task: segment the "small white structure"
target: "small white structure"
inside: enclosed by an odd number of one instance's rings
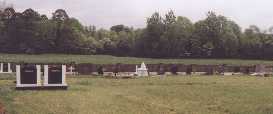
[[[73,75],[77,74],[74,72],[75,68],[74,66],[73,68],[72,64],[70,67],[69,65],[66,71],[66,74]]]
[[[49,81],[49,75],[50,77],[49,68],[50,70],[49,65],[44,65],[44,81],[43,85],[47,87],[62,87],[67,86],[66,79],[66,65],[61,65],[61,71],[57,71],[57,72],[61,72],[61,78],[60,82],[55,83],[57,82],[51,83]],[[51,77],[55,77],[60,75],[53,75],[53,73]],[[52,70],[55,71],[57,70]]]
[[[144,62],[142,63],[140,68],[137,67],[139,66],[136,66],[136,70],[135,74],[138,76],[149,76],[147,67],[146,66]]]
[[[0,63],[0,73],[12,73],[11,66],[11,64],[9,63]]]
[[[21,71],[22,69],[20,65],[16,65],[16,88],[32,87],[40,87],[41,85],[41,66],[39,65],[35,65],[36,68],[32,69],[26,69],[22,71]],[[37,79],[33,82],[30,82],[29,83],[30,79]],[[26,78],[29,77],[30,77],[31,75],[31,78]],[[36,78],[33,78],[34,77]]]

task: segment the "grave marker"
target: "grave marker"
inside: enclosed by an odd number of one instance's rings
[[[187,75],[191,75],[193,71],[193,65],[188,65],[186,69],[186,73]]]
[[[12,73],[11,66],[11,64],[9,63],[1,63],[0,66],[0,73]]]
[[[25,65],[19,66],[21,65],[16,65],[16,87],[17,89],[22,88],[27,88],[40,87],[41,85],[41,66],[39,65]]]
[[[171,73],[174,75],[178,75],[178,66],[176,65],[172,65],[171,68]]]
[[[164,75],[165,73],[164,65],[161,63],[158,65],[158,72],[157,70],[158,75]]]
[[[67,65],[66,73],[71,75],[75,75],[75,67],[73,65],[69,65],[68,67]]]
[[[23,64],[25,65],[16,65],[16,89],[19,90],[29,90],[54,89],[67,89],[67,85],[65,79],[66,70],[66,66],[64,65],[44,65],[42,68],[41,66],[41,65]],[[41,82],[41,75],[44,74],[44,76],[43,85]],[[44,73],[41,72],[42,69]]]
[[[58,87],[67,89],[66,78],[66,66],[64,65],[44,65],[44,86],[47,87],[54,87],[58,88]]]
[[[140,68],[137,67],[139,66],[136,66],[136,72],[137,76],[149,76],[147,67],[146,66],[144,62],[142,63]]]

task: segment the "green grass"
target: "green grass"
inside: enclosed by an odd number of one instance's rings
[[[69,63],[73,61],[73,62],[80,63],[84,63],[105,64],[113,64],[117,63],[132,64],[139,64],[143,62],[150,64],[167,63],[172,63],[191,64],[218,64],[239,65],[252,65],[261,64],[272,65],[273,61],[265,60],[251,60],[231,59],[158,59],[144,58],[124,57],[117,57],[105,55],[73,55],[53,54],[34,55],[14,54],[0,54],[0,61],[9,62],[17,62],[38,63]]]
[[[6,107],[9,114],[88,114],[92,113],[97,114],[169,114],[269,114],[273,112],[273,78],[254,77],[242,76],[235,77],[235,76],[226,77],[220,76],[195,76],[191,77],[187,76],[176,76],[178,77],[154,78],[126,79],[122,80],[98,78],[68,78],[68,82],[70,86],[67,91],[15,91],[14,88],[15,85],[11,79],[6,79],[0,80],[0,100]]]

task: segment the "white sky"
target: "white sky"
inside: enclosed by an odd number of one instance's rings
[[[242,28],[246,28],[250,25],[256,25],[263,29],[266,29],[273,26],[273,0],[5,0],[9,3],[12,3],[17,11],[22,11],[28,8],[32,8],[42,14],[47,14],[50,18],[52,13],[57,9],[61,8],[66,10],[70,17],[74,17],[78,19],[85,25],[95,25],[98,27],[108,28],[113,25],[119,24],[123,24],[128,26],[139,27],[144,27],[146,18],[150,16],[153,12],[158,11],[162,14],[166,13],[167,11],[171,9],[175,11],[176,15],[183,16],[187,17],[195,22],[201,19],[204,19],[207,11],[213,11],[217,13],[225,16],[237,22]]]

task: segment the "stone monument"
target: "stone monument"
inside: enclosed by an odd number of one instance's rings
[[[11,64],[9,63],[0,63],[0,73],[12,73],[11,66]]]
[[[27,64],[23,64],[25,65],[16,65],[16,89],[19,90],[29,90],[54,89],[52,90],[59,89],[67,89],[66,78],[66,66],[64,65],[44,65],[43,67],[43,71],[44,73],[41,72],[42,68],[41,65]],[[44,78],[43,83],[41,77],[43,73]]]
[[[16,89],[30,89],[38,87],[42,86],[41,85],[41,66],[39,65],[16,65]]]
[[[139,76],[149,76],[147,67],[146,66],[144,62],[142,63],[140,68],[137,67],[139,66],[136,66],[136,75]]]
[[[66,65],[44,65],[44,81],[43,86],[47,87],[58,88],[62,88],[66,89],[67,88],[66,79]]]
[[[75,69],[76,68],[72,65],[69,65],[66,70],[66,74],[75,75],[76,74]]]

